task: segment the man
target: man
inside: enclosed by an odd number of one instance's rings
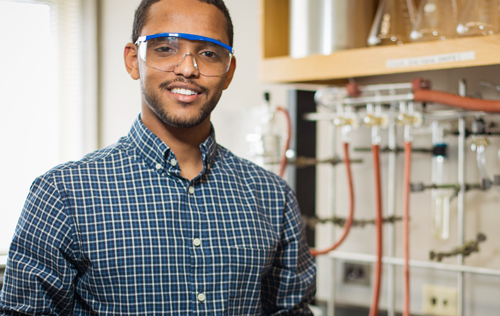
[[[3,292],[0,297],[0,315],[310,315],[308,304],[314,295],[315,269],[304,239],[303,228],[294,194],[280,178],[236,156],[217,144],[209,115],[230,83],[237,65],[232,53],[232,21],[222,0],[143,0],[136,12],[132,42],[126,45],[124,56],[126,68],[133,79],[139,80],[142,92],[142,111],[128,135],[114,145],[86,156],[80,161],[61,165],[35,180],[31,188],[10,249]]]

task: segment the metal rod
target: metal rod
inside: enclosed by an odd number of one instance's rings
[[[372,85],[360,86],[358,87],[359,91],[365,92],[366,91],[374,91],[393,90],[404,89],[408,89],[412,90],[413,86],[411,82],[407,83],[403,83],[389,84],[378,84]]]
[[[465,244],[465,168],[466,126],[466,122],[464,117],[460,117],[459,120],[458,154],[458,182],[460,186],[460,190],[458,194],[458,213],[457,211],[458,218],[457,222],[458,228],[458,246]],[[457,280],[458,299],[457,314],[459,316],[464,316],[464,275],[463,271],[458,273]],[[466,89],[465,80],[461,79],[459,83],[459,93],[462,97],[466,95]],[[464,265],[464,260],[463,255],[458,255],[458,265]]]
[[[453,272],[459,272],[460,274],[467,273],[500,277],[500,270],[462,265],[450,264],[427,261],[411,260],[409,262],[410,267],[415,268],[441,270]],[[334,251],[329,254],[329,256],[334,259],[348,260],[362,262],[375,262],[376,259],[375,255],[356,253]],[[400,266],[404,265],[404,259],[395,257],[383,257],[382,262],[387,265]]]
[[[367,97],[347,98],[343,99],[343,104],[348,105],[365,105],[369,103],[376,104],[387,103],[391,103],[401,101],[412,101],[414,98],[413,93],[406,93],[408,94],[390,95],[379,95]]]
[[[336,262],[333,260],[330,267],[331,271],[330,276],[330,284],[331,292],[327,304],[327,316],[334,316],[335,312],[335,266]],[[332,211],[331,215],[335,217],[336,211],[336,168],[332,165],[332,184],[332,191],[330,195],[330,206]],[[336,148],[337,142],[337,131],[335,127],[330,125],[330,135],[332,143],[332,150],[331,154],[334,158],[337,152]],[[335,240],[335,226],[333,229],[333,243]]]
[[[397,146],[396,131],[396,124],[391,120],[388,129],[388,146],[391,151],[388,156],[388,203],[387,216],[395,216],[395,202],[396,198],[395,194],[396,182],[396,163],[397,155],[396,150]],[[387,300],[388,316],[395,316],[395,267],[391,264],[387,270]],[[395,257],[395,229],[394,225],[387,225],[387,252],[389,257]],[[394,112],[394,107],[391,108]]]

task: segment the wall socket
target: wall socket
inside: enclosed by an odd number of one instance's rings
[[[444,287],[432,285],[424,285],[423,290],[423,310],[425,315],[434,316],[434,315],[445,316],[456,316],[458,312],[457,311],[457,288]]]
[[[344,284],[370,285],[370,266],[367,264],[356,263],[344,262],[343,267],[343,280]]]

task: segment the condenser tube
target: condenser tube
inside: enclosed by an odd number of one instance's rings
[[[431,209],[432,219],[432,233],[435,238],[441,240],[447,240],[449,236],[450,199],[452,194],[449,189],[432,189],[432,205]],[[446,167],[448,151],[448,145],[444,141],[444,127],[437,122],[433,122],[431,125],[432,132],[433,152],[431,174],[432,172],[432,183],[435,185],[440,185],[445,184],[447,180]]]
[[[451,192],[445,189],[432,189],[432,196],[433,231],[435,238],[445,240],[449,238],[449,227],[450,205]],[[436,185],[440,185],[444,184],[443,178],[444,180],[445,157],[440,155],[433,157],[432,165],[432,171],[433,183]]]
[[[481,180],[484,181],[485,179],[490,180],[490,178],[485,166],[486,161],[485,152],[485,146],[483,145],[478,145],[476,148],[476,155],[477,165],[481,176]]]

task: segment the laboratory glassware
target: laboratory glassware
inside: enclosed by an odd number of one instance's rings
[[[409,42],[411,29],[415,18],[415,8],[413,0],[382,0],[379,5],[368,39],[368,43],[370,46],[379,45],[391,45],[395,44],[400,45]]]
[[[446,240],[449,238],[450,230],[450,203],[453,193],[453,189],[437,188],[432,190],[432,205],[431,209],[432,219],[432,230],[434,238],[441,240]],[[448,173],[448,145],[444,140],[444,126],[435,121],[431,124],[433,148],[432,166],[431,167],[432,181],[433,185],[439,186],[447,184],[449,176]]]
[[[421,0],[418,11],[411,35],[412,41],[421,41],[444,40],[456,37],[456,27],[458,23],[458,9],[457,0]]]
[[[466,0],[462,11],[461,12],[458,25],[456,29],[459,36],[465,36],[488,35],[498,33],[500,28],[500,0]]]
[[[263,103],[259,112],[260,121],[255,125],[253,133],[247,134],[246,139],[249,144],[250,156],[254,163],[270,171],[277,173],[279,173],[282,136],[276,123],[275,122],[275,110],[271,107],[269,93],[265,93]]]

